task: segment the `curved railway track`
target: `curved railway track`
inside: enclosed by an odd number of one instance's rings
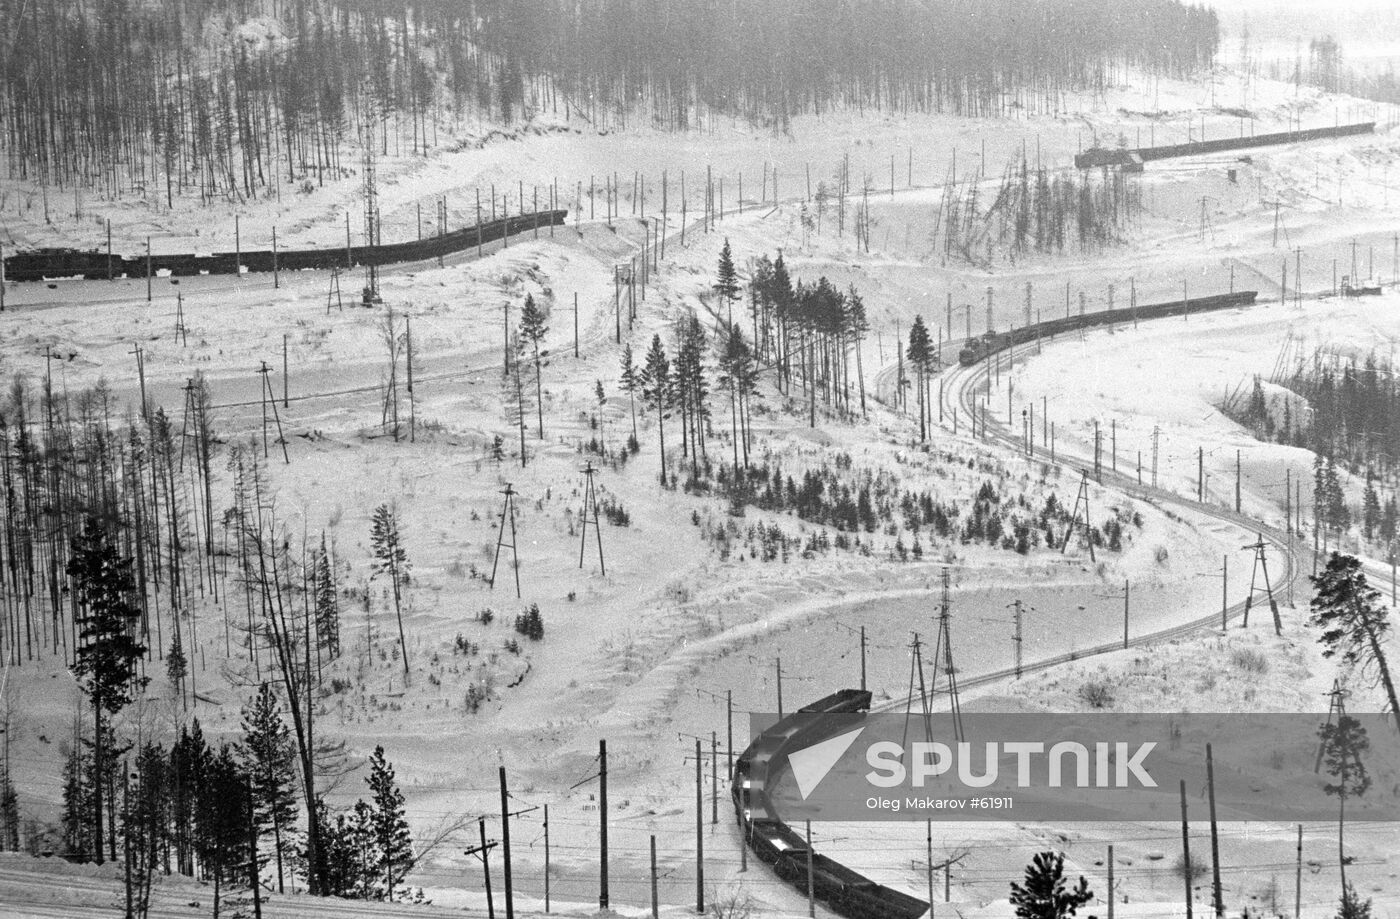
[[[1286,533],[1241,514],[1188,499],[1168,490],[1141,485],[1124,474],[1104,471],[1101,484],[1157,506],[1172,505],[1257,534],[1276,548],[1284,560],[1283,578],[1274,585],[1276,590],[1296,580],[1301,569],[1301,553],[1296,543],[1292,548]],[[1127,648],[1140,647],[1191,635],[1243,616],[1247,601],[1240,601],[1226,608],[1182,623],[1130,637],[1126,644],[1121,641],[1108,642],[1027,662],[1022,665],[1021,673],[1042,671],[1058,665]],[[976,399],[974,392],[984,384],[989,371],[985,360],[971,367],[954,367],[944,373],[944,411],[958,410],[970,418]],[[1005,426],[989,419],[986,428],[985,442],[995,443],[1024,455],[1024,445]],[[1015,676],[1016,668],[1010,667],[958,679],[960,689],[993,684]],[[912,697],[883,703],[871,710],[890,711],[909,704]],[[1049,451],[1036,447],[1033,457],[1049,463]],[[1057,450],[1057,466],[1072,466],[1077,464],[1063,462],[1064,450]]]

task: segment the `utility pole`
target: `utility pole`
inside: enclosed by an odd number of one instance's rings
[[[508,792],[505,766],[499,766],[499,780],[502,821],[502,835],[501,839],[503,858],[503,880],[505,892],[506,919],[514,919],[513,902],[512,869],[510,846],[510,814],[508,802]]]
[[[704,883],[703,824],[703,802],[701,752],[701,741],[696,737],[695,744],[696,814],[696,912],[703,915],[705,911]]]
[[[650,837],[650,877],[651,909],[652,919],[659,919],[658,886],[658,879],[656,845],[656,837],[653,833]]]
[[[1192,919],[1193,913],[1193,891],[1192,884],[1194,872],[1191,862],[1186,784],[1183,778],[1180,782],[1181,829],[1183,852],[1183,864],[1187,868],[1182,872],[1185,888],[1186,919]]]
[[[1015,668],[1015,678],[1019,680],[1022,676],[1023,628],[1023,611],[1024,605],[1022,600],[1018,598],[1010,605],[1014,610],[1014,631],[1013,635]]]
[[[813,852],[811,837],[811,821],[806,819],[805,824],[806,858],[807,868],[807,885],[808,913],[809,919],[815,919],[815,894]]]
[[[1123,646],[1125,650],[1129,648],[1130,582],[1125,578],[1123,599],[1124,601],[1123,611],[1124,615],[1124,631]]]
[[[488,914],[488,919],[494,919],[494,903],[492,895],[488,858],[488,852],[498,844],[495,840],[487,841],[485,826],[485,817],[478,817],[480,840],[480,845],[465,849],[464,854],[470,856],[474,855],[480,858],[483,868],[484,886],[487,900]]]
[[[1206,743],[1206,752],[1207,776],[1211,838],[1213,889],[1214,908],[1217,919],[1223,919],[1225,912],[1222,893],[1218,839],[1218,832],[1213,771],[1212,744]]]
[[[521,599],[516,527],[515,522],[514,491],[512,483],[507,482],[503,493],[504,499],[500,525],[498,529],[498,539],[491,576],[488,580],[488,586],[494,590],[494,581],[501,555],[502,548],[511,548],[513,557],[512,563],[517,591],[517,598]],[[510,543],[504,543],[507,521],[511,532]]]
[[[1267,567],[1266,552],[1267,546],[1260,533],[1257,542],[1241,548],[1254,551],[1254,565],[1251,575],[1250,591],[1246,598],[1243,626],[1247,627],[1249,614],[1256,593],[1263,592],[1271,610],[1277,635],[1281,635],[1281,621],[1276,600],[1273,594]],[[1263,588],[1257,586],[1257,579],[1262,571]]]
[[[1298,823],[1297,830],[1295,880],[1295,902],[1294,919],[1301,919],[1301,888],[1303,857],[1303,825]]]
[[[1107,911],[1108,919],[1114,919],[1115,904],[1114,863],[1114,848],[1111,843],[1107,848],[1107,884],[1108,888],[1107,897]]]
[[[587,531],[590,520],[590,511],[597,544],[600,567],[600,572],[605,578],[606,572],[603,552],[597,499],[594,484],[594,476],[597,471],[588,460],[585,466],[584,472],[586,479],[583,508],[581,514],[581,537],[579,566],[581,570],[583,565]]]
[[[1158,466],[1160,427],[1154,424],[1152,438],[1151,484],[1154,489],[1158,487]]]
[[[776,685],[777,707],[779,718],[783,717],[782,678],[781,656],[775,658]]]
[[[606,740],[599,740],[600,784],[599,805],[600,813],[600,893],[599,898],[600,910],[605,911],[609,910],[608,833],[608,820],[609,816],[607,790],[607,755]]]

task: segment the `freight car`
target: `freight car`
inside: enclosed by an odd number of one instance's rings
[[[806,895],[809,873],[814,895],[827,903],[834,912],[849,919],[912,919],[929,914],[929,904],[902,892],[878,884],[829,857],[811,851],[804,836],[792,830],[773,809],[766,789],[770,765],[781,763],[788,750],[805,746],[832,726],[811,715],[841,716],[867,711],[871,703],[871,692],[846,688],[803,707],[762,732],[736,760],[731,791],[744,842],[760,860],[773,866],[775,873]]]
[[[1251,305],[1257,300],[1258,291],[1240,291],[1240,292],[1177,300],[1125,309],[1106,310],[1053,319],[1003,332],[990,332],[969,340],[959,353],[959,362],[964,366],[971,366],[992,355],[1009,348],[1077,330],[1120,322],[1152,319],[1220,310]]]

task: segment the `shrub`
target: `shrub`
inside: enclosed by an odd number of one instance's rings
[[[1238,669],[1247,673],[1264,674],[1268,672],[1269,666],[1268,659],[1259,651],[1252,649],[1236,649],[1231,656],[1231,662]]]
[[[1102,681],[1091,681],[1082,685],[1078,691],[1079,698],[1091,707],[1097,709],[1103,709],[1111,707],[1114,703],[1114,697],[1110,687]]]
[[[1174,873],[1179,877],[1192,882],[1204,876],[1207,870],[1207,866],[1199,857],[1193,854],[1188,865],[1183,854],[1178,852],[1173,868]]]

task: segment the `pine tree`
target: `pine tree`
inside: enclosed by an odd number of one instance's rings
[[[1350,516],[1345,501],[1345,494],[1341,486],[1334,458],[1328,455],[1323,473],[1324,493],[1327,523],[1340,534],[1345,532],[1350,526]]]
[[[131,558],[122,558],[108,541],[108,533],[94,516],[87,519],[82,533],[73,540],[72,551],[66,570],[74,585],[80,637],[74,670],[94,713],[94,774],[104,774],[104,718],[115,716],[132,701],[134,691],[145,685],[146,679],[138,675],[139,662],[146,648],[134,638],[141,616],[132,599],[135,588]],[[102,864],[102,782],[96,782],[92,790],[94,852],[97,863]]]
[[[1093,896],[1084,877],[1080,877],[1077,886],[1068,887],[1063,868],[1064,854],[1045,851],[1035,855],[1025,871],[1024,885],[1012,881],[1010,901],[1019,919],[1061,919],[1075,915],[1079,907],[1089,902]]]
[[[284,891],[283,829],[291,824],[297,813],[295,790],[295,749],[276,697],[268,683],[262,683],[257,696],[244,706],[242,714],[243,737],[240,760],[243,769],[251,778],[255,809],[255,822],[260,831],[269,825],[273,834],[279,893]]]
[[[61,824],[64,853],[80,860],[85,860],[94,847],[100,850],[100,842],[92,837],[91,810],[91,792],[88,781],[89,770],[79,747],[68,751],[64,759]]]
[[[408,581],[410,565],[400,534],[395,510],[386,503],[376,508],[373,516],[371,538],[374,560],[375,576],[386,575],[390,580],[398,625],[405,681],[409,680],[409,668],[402,612],[402,592]]]
[[[1370,787],[1372,781],[1362,758],[1370,746],[1365,728],[1351,716],[1343,714],[1336,721],[1323,724],[1319,730],[1323,761],[1328,775],[1335,779],[1335,783],[1323,783],[1324,794],[1339,797],[1339,825],[1338,846],[1340,877],[1345,891],[1348,887],[1345,868],[1347,863],[1344,846],[1345,806],[1348,797],[1361,797]]]
[[[621,363],[621,371],[619,385],[628,395],[632,426],[632,432],[628,447],[635,452],[638,446],[635,404],[635,395],[640,387],[640,375],[638,369],[634,363],[632,350],[630,342],[624,345]]]
[[[731,326],[725,340],[719,363],[720,374],[717,379],[718,388],[729,393],[731,412],[731,433],[736,484],[740,481],[740,444],[744,441],[744,462],[747,466],[746,432],[739,420],[743,411],[743,401],[747,393],[746,384],[752,369],[752,353],[738,326]]]
[[[520,318],[519,332],[522,342],[527,342],[532,347],[536,389],[536,401],[539,439],[544,439],[542,419],[542,395],[541,356],[540,345],[548,331],[545,314],[537,306],[532,295],[527,294]]]
[[[640,378],[640,386],[645,404],[657,411],[659,428],[661,479],[663,486],[666,480],[665,440],[664,435],[664,421],[672,399],[672,382],[670,362],[666,355],[659,335],[654,335]]]
[[[7,767],[0,763],[0,850],[19,851],[20,830],[20,816],[17,793]]]
[[[238,877],[241,868],[249,871],[248,880],[252,882],[251,867],[248,860],[249,830],[247,815],[249,804],[248,792],[249,778],[239,767],[229,746],[225,745],[209,759],[196,798],[194,844],[201,866],[214,877],[213,916],[218,918],[222,881]]]
[[[1372,538],[1377,528],[1381,515],[1380,503],[1374,484],[1374,477],[1372,471],[1368,469],[1363,499],[1362,520],[1363,535],[1368,540]]]
[[[1363,901],[1352,885],[1348,883],[1344,887],[1336,919],[1372,919],[1372,900],[1368,898]]]
[[[730,243],[726,237],[719,256],[716,281],[712,288],[724,301],[727,311],[726,321],[728,325],[733,326],[732,304],[734,299],[738,296],[740,287],[731,252]]]
[[[925,383],[926,375],[932,367],[933,355],[932,343],[926,326],[921,317],[917,315],[910,330],[906,356],[916,371],[918,392],[920,441],[927,440],[925,395],[926,389]]]
[[[201,796],[205,794],[204,788],[213,754],[203,737],[199,721],[196,717],[189,726],[182,726],[180,734],[171,750],[168,789],[170,824],[172,829],[171,842],[174,852],[177,872],[189,875],[193,874],[196,843],[194,830]]]
[[[169,811],[169,761],[166,751],[159,744],[145,743],[136,756],[136,779],[131,794],[131,802],[127,816],[128,845],[132,860],[134,913],[139,916],[146,916],[146,906],[149,902],[151,882],[164,851],[168,851],[170,818]]]
[[[411,836],[404,810],[404,796],[396,785],[394,769],[386,760],[383,747],[377,746],[370,760],[370,774],[367,779],[372,795],[372,808],[370,814],[370,825],[376,850],[377,872],[384,884],[384,897],[392,902],[394,898],[394,891],[414,865]]]
[[[183,650],[181,638],[181,630],[177,621],[173,632],[171,645],[166,657],[166,666],[167,678],[181,700],[182,708],[188,708],[185,691],[185,681],[188,674],[188,662]]]
[[[1384,649],[1391,627],[1379,592],[1370,586],[1359,562],[1355,557],[1333,552],[1323,572],[1311,578],[1316,592],[1310,604],[1312,614],[1310,624],[1323,630],[1320,640],[1324,646],[1323,657],[1340,656],[1342,661],[1365,675],[1372,675],[1385,690],[1391,711],[1400,727],[1400,702],[1392,679]]]
[[[598,438],[598,452],[606,457],[606,438],[604,426],[604,411],[606,404],[606,396],[601,379],[595,378],[595,387],[594,394],[597,407],[597,421],[599,433]]]
[[[319,549],[316,554],[314,571],[315,615],[317,634],[321,647],[332,660],[340,655],[340,630],[337,583],[323,532]]]
[[[856,356],[860,404],[862,415],[866,415],[866,406],[862,356],[862,344],[870,326],[865,306],[855,287],[851,284],[845,299],[847,314],[847,324],[853,336],[853,345]]]

